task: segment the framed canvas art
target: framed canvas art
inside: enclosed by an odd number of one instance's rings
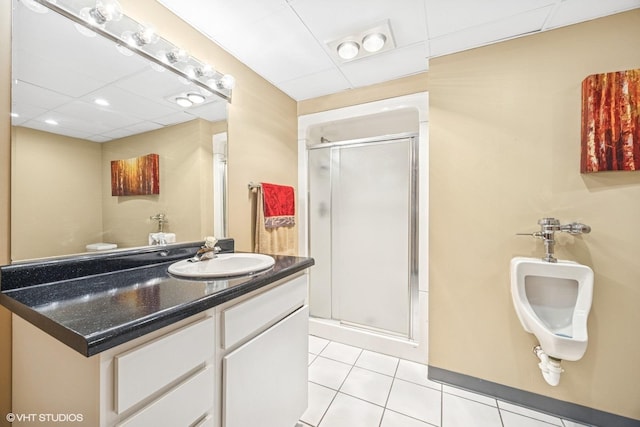
[[[581,165],[581,173],[587,173],[605,171],[632,171],[640,169],[640,69],[630,70],[591,75],[584,79],[582,83]]]
[[[159,194],[159,158],[158,154],[149,154],[144,156],[128,159],[111,161],[111,180],[112,196],[154,195]]]

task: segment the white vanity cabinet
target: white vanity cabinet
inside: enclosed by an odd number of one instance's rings
[[[17,414],[30,414],[13,422],[13,426],[48,425],[46,416],[60,426],[165,426],[193,425],[215,414],[214,404],[215,319],[211,312],[197,316],[88,358],[83,356],[17,316],[13,315],[13,378],[12,411]]]
[[[57,416],[56,426],[120,426],[124,427],[151,426],[246,427],[255,425],[281,427],[294,427],[307,406],[308,308],[305,304],[307,296],[307,275],[300,273],[271,284],[149,334],[87,358],[16,315],[13,316],[13,413],[27,415],[15,420],[13,426],[44,425],[41,416]],[[67,417],[70,422],[60,422],[60,416]]]

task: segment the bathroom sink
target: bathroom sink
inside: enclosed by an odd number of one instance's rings
[[[226,253],[222,254],[218,254],[215,258],[194,262],[187,260],[183,260],[170,265],[168,269],[169,273],[179,277],[200,279],[226,277],[240,276],[249,275],[269,269],[275,264],[274,258],[270,256],[262,254],[246,253]]]

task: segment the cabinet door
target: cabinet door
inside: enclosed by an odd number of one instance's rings
[[[308,350],[308,306],[304,306],[275,325],[226,356],[223,360],[224,377],[223,418],[225,427],[269,426],[293,427],[307,408]]]

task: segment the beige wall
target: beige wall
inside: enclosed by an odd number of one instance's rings
[[[86,244],[100,242],[117,243],[119,248],[148,245],[148,233],[158,231],[157,222],[150,219],[156,213],[165,213],[169,222],[165,227],[165,232],[175,232],[178,241],[195,241],[213,233],[212,160],[212,134],[226,131],[226,122],[212,123],[199,119],[192,121],[101,144],[21,127],[13,127],[12,146],[12,193],[18,195],[12,202],[11,253],[12,261],[84,252]],[[115,197],[111,195],[110,161],[137,157],[155,152],[160,158],[160,195]]]
[[[640,67],[640,50],[633,47],[640,38],[640,9],[626,13],[432,60],[429,73],[430,113],[430,365],[640,420],[640,345],[637,329],[640,324],[640,264],[637,257],[640,252],[640,175],[636,172],[614,172],[580,175],[580,83],[589,74]],[[560,385],[554,388],[544,382],[531,351],[536,339],[523,331],[512,306],[509,284],[509,260],[514,256],[539,256],[544,252],[541,241],[514,233],[536,231],[538,218],[553,216],[565,222],[579,220],[592,226],[592,233],[582,237],[558,236],[557,255],[592,266],[596,276],[592,309],[588,322],[589,344],[583,360],[565,363]]]
[[[102,181],[100,172],[102,165],[101,145],[84,140],[16,126],[13,131],[12,144],[13,167],[12,172],[12,193],[17,196],[12,199],[11,255],[12,261],[83,252],[87,243],[100,241],[102,229],[101,189]]]
[[[427,91],[428,89],[428,75],[426,72],[378,84],[359,88],[298,102],[298,115],[303,115],[371,102],[389,98]]]
[[[158,222],[149,218],[159,213],[166,213],[168,222],[163,231],[176,233],[177,242],[199,240],[213,232],[212,161],[212,124],[203,120],[194,120],[189,122],[112,141],[102,144],[102,200],[104,227],[104,236],[101,241],[116,243],[120,247],[140,246],[148,244],[148,234],[158,231]],[[115,197],[111,195],[110,168],[110,161],[137,157],[152,153],[159,154],[160,178],[160,195]],[[225,131],[226,124],[218,124],[219,131]]]
[[[628,48],[640,37],[640,10],[431,60],[428,78],[426,74],[300,102],[297,109],[300,115],[426,90],[430,93],[430,252],[429,365],[633,418],[640,418],[640,371],[637,367],[640,351],[634,328],[640,323],[639,263],[635,260],[640,250],[640,223],[637,218],[640,202],[640,175],[634,172],[614,172],[586,175],[579,174],[580,146],[580,83],[588,74],[640,67],[640,51]],[[594,227],[592,233],[582,237],[558,236],[557,255],[590,265],[596,273],[593,308],[589,320],[589,347],[582,361],[564,363],[565,372],[558,387],[546,385],[531,350],[536,340],[522,329],[513,309],[509,286],[509,260],[514,256],[539,256],[543,250],[541,242],[528,237],[515,237],[516,232],[535,232],[538,218],[552,215],[566,222],[580,220]]]

